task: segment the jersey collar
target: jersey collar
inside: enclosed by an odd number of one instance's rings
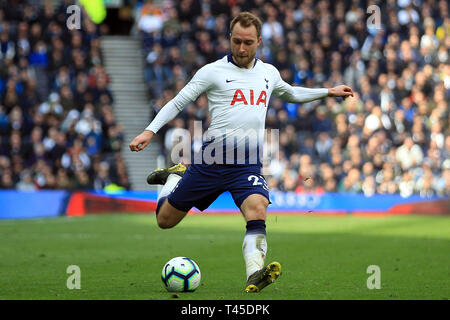
[[[227,59],[230,64],[231,61],[231,63],[240,68],[234,61],[232,58],[232,54],[230,52],[227,56]],[[258,60],[255,56],[255,59],[254,64],[252,68],[254,68]]]

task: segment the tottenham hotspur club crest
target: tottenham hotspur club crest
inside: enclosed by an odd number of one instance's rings
[[[265,77],[264,79],[266,83],[266,89],[270,88],[268,86],[269,79],[268,81]]]

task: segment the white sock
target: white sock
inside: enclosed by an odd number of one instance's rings
[[[163,186],[161,190],[158,195],[158,201],[163,197],[165,197],[169,195],[177,185],[179,181],[182,177],[176,174],[170,174],[168,177],[166,182]]]
[[[255,272],[263,268],[265,260],[267,249],[267,245],[266,236],[263,234],[258,234],[253,233],[249,234],[247,233],[244,238],[242,249],[246,266],[246,271],[247,279]]]

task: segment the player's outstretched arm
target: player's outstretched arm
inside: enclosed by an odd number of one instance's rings
[[[198,70],[198,71],[191,80],[173,99],[163,106],[151,123],[143,132],[133,139],[129,146],[131,151],[141,151],[149,144],[154,134],[156,134],[160,129],[162,127],[177,116],[189,102],[195,101],[199,95],[207,90],[211,83],[209,73],[210,65],[207,65]]]
[[[133,151],[137,152],[143,150],[150,142],[154,134],[152,131],[148,130],[144,130],[144,131],[133,139],[129,145],[131,151]]]
[[[352,89],[348,86],[344,85],[340,85],[333,88],[308,88],[296,86],[292,86],[280,79],[277,86],[273,93],[273,94],[278,97],[282,100],[287,102],[296,103],[304,103],[329,97],[339,97],[346,98],[353,95]]]
[[[295,103],[305,103],[310,102],[316,100],[323,99],[327,97],[341,97],[345,99],[349,96],[353,96],[353,90],[348,86],[344,85],[340,85],[333,88],[309,88],[297,86],[292,86],[287,83],[282,79],[280,74],[278,70],[273,67],[274,73],[273,77],[275,82],[274,87],[273,95],[277,97],[286,102]]]
[[[350,96],[354,97],[353,92],[353,91],[351,87],[344,85],[340,85],[333,88],[329,88],[328,91],[328,96],[333,97],[341,97],[344,99],[345,99]]]

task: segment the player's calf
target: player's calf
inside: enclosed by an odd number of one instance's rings
[[[147,178],[147,183],[152,184],[162,184],[163,186],[158,195],[156,213],[157,223],[160,228],[165,229],[175,226],[186,214],[186,213],[175,208],[169,203],[167,199],[169,195],[176,187],[186,171],[186,167],[181,163],[169,168],[157,169],[150,173]]]

